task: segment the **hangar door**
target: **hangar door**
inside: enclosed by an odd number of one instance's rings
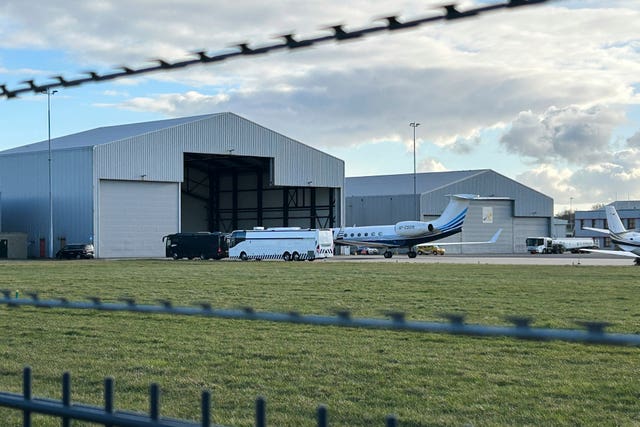
[[[178,183],[147,182],[141,181],[121,181],[101,180],[99,191],[99,207],[97,243],[98,247],[98,256],[102,258],[125,257],[164,257],[164,245],[162,241],[162,236],[179,231],[179,197],[180,191]]]

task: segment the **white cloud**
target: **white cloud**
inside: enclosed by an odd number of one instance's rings
[[[219,110],[219,104],[224,104],[228,99],[228,95],[222,94],[209,96],[193,91],[180,94],[166,94],[155,97],[139,97],[130,99],[118,105],[121,108],[134,111],[153,111],[160,112],[168,116],[175,116],[177,111],[187,111],[187,115],[197,115]],[[113,104],[102,104],[101,107],[108,107],[113,106]]]
[[[627,143],[629,147],[638,148],[640,148],[640,130],[637,132],[627,140]]]
[[[437,160],[432,158],[426,158],[421,160],[417,166],[417,172],[441,172],[449,170],[443,164]]]
[[[573,105],[565,108],[551,107],[539,116],[529,111],[521,112],[513,122],[510,130],[503,135],[501,142],[509,152],[532,158],[540,162],[545,162],[563,160],[573,164],[584,165],[609,159],[610,148],[609,144],[613,129],[625,120],[623,112],[616,108],[602,106],[582,107]]]
[[[558,169],[554,164],[542,164],[534,168],[518,175],[516,179],[524,184],[556,199],[564,197],[560,195],[572,195],[577,198],[579,190],[571,184],[571,180],[573,173],[569,168]],[[570,196],[563,196],[567,198]]]
[[[460,156],[474,156],[483,149],[485,130],[506,125],[502,148],[527,160],[533,168],[520,177],[553,197],[566,198],[566,192],[602,198],[612,187],[633,182],[639,167],[640,131],[616,148],[609,141],[618,126],[627,125],[629,106],[639,103],[640,47],[636,22],[640,22],[640,3],[632,0],[608,2],[570,0],[485,15],[476,19],[433,25],[398,33],[382,34],[351,43],[330,43],[313,48],[239,59],[167,73],[159,73],[119,81],[102,92],[102,97],[126,96],[115,89],[126,85],[131,98],[115,104],[111,98],[92,101],[97,106],[155,113],[170,117],[225,111],[234,112],[316,147],[353,147],[380,141],[412,142],[409,122],[419,120],[418,143],[431,142]],[[0,48],[54,49],[57,58],[71,58],[73,69],[59,70],[49,64],[16,74],[0,54],[0,73],[7,78],[72,74],[88,69],[106,69],[115,65],[144,66],[153,58],[178,59],[195,50],[220,50],[239,42],[250,42],[253,46],[272,42],[275,35],[292,32],[302,37],[327,33],[319,27],[342,22],[352,29],[370,25],[372,18],[401,12],[401,19],[438,13],[429,7],[443,3],[408,0],[298,2],[291,0],[275,2],[184,0],[178,5],[167,0],[118,0],[31,2],[5,0],[0,8]],[[420,170],[443,170],[444,165],[434,158],[421,161]],[[457,168],[447,159],[448,168]]]

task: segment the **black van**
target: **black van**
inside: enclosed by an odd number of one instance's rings
[[[200,232],[196,233],[180,233],[172,234],[162,237],[165,242],[165,256],[175,259],[186,258],[191,259],[195,258],[206,259],[220,259],[228,257],[228,245],[225,233],[219,232]]]

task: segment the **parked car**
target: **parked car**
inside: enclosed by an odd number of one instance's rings
[[[419,246],[417,249],[417,253],[423,255],[427,255],[431,254],[436,255],[444,255],[446,251],[445,250],[445,249],[436,245],[426,245],[424,246]]]
[[[91,244],[70,244],[66,245],[56,253],[56,259],[90,259],[94,258],[94,246]]]
[[[378,255],[378,253],[379,253],[377,248],[365,247],[357,247],[356,249],[356,253],[362,255]]]

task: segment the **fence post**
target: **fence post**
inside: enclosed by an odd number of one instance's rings
[[[32,395],[31,368],[27,365],[23,370],[23,398],[28,401],[32,400]],[[23,427],[31,427],[31,412],[28,410],[23,410]]]
[[[150,387],[150,418],[154,421],[159,421],[160,405],[159,399],[160,397],[160,390],[158,384],[152,383]]]
[[[106,377],[104,380],[104,408],[105,412],[109,414],[113,414],[114,408],[114,379],[110,377]],[[112,425],[107,425],[104,427],[112,427]]]
[[[386,427],[397,427],[397,420],[395,415],[388,415],[386,418]]]
[[[262,397],[258,397],[256,401],[256,427],[266,427],[266,402],[264,398]]]
[[[317,410],[318,423],[318,427],[328,427],[328,412],[326,406],[322,405],[320,405]]]
[[[71,377],[69,372],[64,372],[62,378],[62,402],[67,409],[70,405],[71,397]],[[71,427],[71,419],[68,417],[62,417],[62,427]]]
[[[211,393],[205,389],[202,393],[201,403],[202,419],[202,427],[210,427],[211,419]]]

